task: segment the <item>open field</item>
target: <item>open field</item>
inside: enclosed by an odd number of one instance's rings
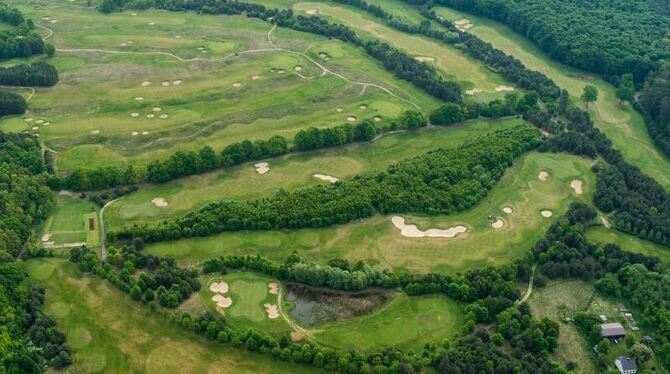
[[[100,235],[98,224],[98,207],[91,202],[66,195],[57,195],[56,204],[51,215],[42,226],[39,232],[40,239],[45,245],[56,247],[73,243],[85,243],[90,247],[95,247],[99,245]],[[90,229],[89,220],[93,220],[92,229]]]
[[[364,351],[379,351],[389,347],[405,350],[412,349],[419,352],[425,343],[432,341],[440,341],[445,338],[453,337],[459,333],[464,320],[461,305],[443,296],[425,296],[411,297],[400,293],[392,299],[389,303],[374,313],[361,317],[325,324],[314,329],[307,331],[320,343],[329,346],[345,349],[355,348]]]
[[[173,257],[186,264],[192,264],[221,254],[260,254],[282,262],[294,249],[311,261],[323,262],[336,257],[368,261],[390,268],[405,268],[416,271],[434,271],[457,272],[475,267],[508,263],[525,253],[543,234],[548,225],[565,212],[570,202],[577,200],[590,201],[595,185],[594,177],[590,170],[590,161],[566,154],[547,154],[532,152],[518,159],[484,201],[471,210],[449,216],[423,217],[406,216],[409,224],[416,224],[421,228],[446,228],[457,225],[465,225],[469,231],[452,239],[436,238],[404,238],[391,222],[391,216],[378,216],[348,224],[329,228],[288,231],[225,233],[208,237],[160,243],[148,246],[144,251],[156,255]],[[578,195],[570,187],[570,182],[577,178],[584,182],[584,194]],[[494,229],[489,214],[500,218],[505,222],[502,228]],[[544,170],[549,173],[548,181],[540,181],[537,174]],[[541,217],[540,210],[552,210],[552,218]],[[503,207],[512,207],[512,214],[503,213]]]
[[[508,27],[497,22],[448,8],[438,7],[436,12],[446,19],[453,20],[468,18],[474,26],[469,31],[501,50],[517,58],[529,68],[544,73],[569,92],[575,102],[579,102],[584,86],[588,84],[598,87],[599,93],[599,100],[590,106],[589,110],[595,123],[612,141],[615,147],[621,151],[627,160],[637,166],[644,172],[655,179],[667,189],[670,189],[670,159],[657,149],[648,134],[642,116],[627,104],[621,104],[615,95],[615,88],[608,83],[594,76],[552,60],[531,42]]]
[[[18,7],[53,31],[51,38],[59,50],[56,57],[50,60],[60,71],[61,81],[55,88],[39,89],[32,99],[30,118],[45,121],[36,131],[49,147],[57,151],[57,168],[62,172],[86,165],[93,158],[98,166],[132,164],[141,165],[179,150],[191,150],[208,144],[218,150],[227,144],[244,139],[264,139],[276,134],[291,137],[298,130],[309,126],[329,127],[345,122],[348,116],[355,116],[358,120],[380,116],[384,125],[404,110],[418,106],[427,112],[439,103],[407,82],[398,80],[359,50],[341,42],[284,29],[277,29],[270,36],[271,24],[242,17],[227,17],[156,11],[139,12],[137,16],[122,13],[101,16],[92,9],[65,8],[52,3],[40,11],[18,2]],[[0,130],[31,129],[17,116],[0,120]],[[326,72],[308,59],[316,61],[344,78]],[[59,19],[57,24],[41,21],[45,15]],[[328,61],[319,58],[320,52],[328,55]],[[387,92],[368,84],[375,84],[391,91]]]
[[[69,372],[104,372],[117,373],[121,372],[172,373],[313,373],[318,371],[312,367],[308,368],[275,360],[268,355],[252,354],[243,349],[237,349],[208,340],[204,337],[189,332],[159,317],[142,304],[132,301],[129,296],[120,292],[104,280],[80,274],[75,265],[60,259],[31,259],[25,263],[31,278],[47,289],[46,300],[46,311],[56,319],[60,330],[66,334],[67,342],[74,350],[74,363]]]
[[[137,223],[158,222],[168,218],[175,218],[214,201],[226,199],[254,199],[270,196],[282,189],[288,191],[307,185],[325,183],[312,175],[319,173],[336,177],[343,180],[365,171],[380,169],[408,157],[415,156],[440,147],[450,147],[455,146],[470,138],[498,129],[518,124],[521,120],[517,119],[506,120],[477,120],[446,128],[434,128],[417,131],[389,134],[371,143],[362,143],[269,159],[270,171],[260,176],[253,166],[254,162],[201,175],[183,178],[164,184],[147,186],[109,206],[105,211],[105,221],[111,229]],[[167,200],[168,205],[164,207],[157,207],[150,201],[158,196]]]
[[[607,228],[603,226],[589,228],[586,232],[586,236],[589,241],[601,243],[611,243],[619,245],[625,251],[638,253],[649,256],[654,256],[658,257],[664,262],[670,261],[670,248],[665,246],[641,239],[617,230]]]

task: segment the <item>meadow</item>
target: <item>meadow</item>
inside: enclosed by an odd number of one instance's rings
[[[252,373],[313,373],[319,370],[274,360],[268,355],[254,354],[209,340],[170,323],[112,286],[109,282],[80,273],[76,266],[62,259],[29,259],[25,264],[31,278],[38,284],[47,288],[46,311],[56,319],[59,329],[65,333],[67,342],[74,350],[74,364],[69,371],[90,373],[103,372],[144,372],[148,373],[165,372]]]
[[[228,254],[260,254],[276,261],[283,261],[295,250],[310,261],[323,262],[336,257],[366,261],[390,268],[424,272],[431,271],[458,272],[476,267],[508,263],[522,256],[540,237],[549,224],[565,212],[571,201],[590,201],[595,187],[595,179],[590,169],[590,161],[570,155],[531,152],[517,160],[485,200],[471,210],[448,216],[407,216],[408,223],[417,225],[421,228],[445,228],[457,225],[465,225],[469,231],[454,238],[411,238],[401,236],[399,230],[392,225],[390,216],[378,216],[330,228],[287,231],[276,231],[225,233],[208,237],[167,242],[147,246],[144,252],[173,258],[184,264],[194,264],[217,255]],[[583,194],[577,194],[569,185],[573,179],[583,180]],[[503,228],[493,229],[491,215],[504,220]],[[547,181],[538,180],[541,170],[550,173]],[[545,218],[540,214],[540,210],[552,210],[552,218]],[[503,211],[503,207],[511,207],[513,211],[510,215]]]

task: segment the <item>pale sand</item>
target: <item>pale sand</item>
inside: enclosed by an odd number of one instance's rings
[[[153,119],[155,116],[155,114],[148,114],[147,113],[146,118],[150,119]]]
[[[140,97],[135,97],[135,100],[138,101],[143,101],[144,99],[144,97],[138,96]]]
[[[240,87],[243,85],[239,82],[237,82],[233,84],[233,87]]]
[[[169,206],[168,205],[168,203],[164,198],[160,197],[157,197],[151,200],[151,201],[155,206],[160,208]]]
[[[136,112],[130,114],[132,118],[133,117],[136,118],[137,116],[138,118],[140,114]]]
[[[182,80],[176,79],[177,80],[173,80],[172,83],[174,85],[180,85],[182,82]]]
[[[379,116],[374,116],[376,117],[373,117],[374,122],[379,122],[383,119]]]
[[[41,241],[44,242],[48,242],[50,239],[52,235],[52,232],[47,232],[41,237]]]
[[[327,175],[321,174],[313,174],[314,177],[322,180],[331,182],[332,184],[340,180],[338,178]]]
[[[227,308],[231,306],[232,304],[232,299],[228,297],[223,296],[219,294],[217,294],[212,297],[212,299],[216,304],[218,307],[223,308]]]
[[[275,319],[279,317],[279,313],[278,306],[273,304],[268,304],[267,302],[264,306],[266,310],[269,319]]]
[[[339,107],[335,109],[337,110],[335,111],[339,112],[343,112],[344,109]]]
[[[131,13],[131,16],[136,16],[139,14],[135,13]]]
[[[182,37],[182,35],[176,35],[175,38],[177,39],[181,39]]]
[[[578,194],[582,194],[583,192],[583,181],[579,180],[575,179],[577,180],[572,180],[570,184],[571,188]]]
[[[170,84],[170,81],[164,81],[160,84],[164,87],[170,86],[171,82]]]
[[[269,290],[267,291],[271,294],[276,295],[279,293],[279,286],[277,282],[272,282],[268,284],[268,285]]]
[[[281,69],[276,72],[279,74],[284,74],[285,72],[285,71]]]
[[[348,116],[346,119],[347,121],[352,122],[356,121],[357,118],[354,116]]]
[[[54,19],[50,21],[53,25],[54,24],[58,22],[58,21]]]
[[[144,131],[140,134],[144,135],[148,135],[150,133],[148,131]]]
[[[327,58],[328,56],[328,55],[324,53],[320,53],[317,55],[321,58]]]
[[[24,118],[25,123],[26,122],[30,122],[34,121],[34,119],[29,117],[28,118]]]
[[[153,26],[157,23],[153,22],[149,22],[148,24],[149,26]]]
[[[541,213],[542,216],[546,218],[548,218],[552,216],[553,214],[553,212],[549,210],[542,210]]]
[[[161,119],[167,119],[169,116],[166,114],[162,114],[158,117]]]
[[[513,213],[513,208],[509,206],[506,206],[502,208],[503,212],[509,214]]]
[[[36,120],[35,123],[36,124],[40,125],[44,123],[44,120]]]
[[[482,90],[478,89],[470,89],[472,90],[467,90],[465,91],[466,95],[471,96],[482,92]]]
[[[255,169],[256,167],[256,172],[261,175],[267,173],[270,169],[269,164],[266,162],[261,162],[254,165]]]
[[[542,181],[547,181],[549,177],[549,173],[545,171],[541,171],[538,176],[538,179]]]
[[[359,106],[359,109],[366,109],[369,107],[365,104],[363,104]]]
[[[392,220],[393,225],[400,230],[402,236],[415,238],[430,237],[452,238],[467,231],[466,226],[458,225],[445,230],[435,229],[431,229],[424,231],[419,230],[416,225],[406,225],[404,217],[394,216]]]
[[[120,46],[124,46],[124,47],[128,45],[125,43],[121,43]]]
[[[34,126],[33,125],[32,130],[37,130],[40,128],[38,126]]]
[[[250,78],[253,80],[257,80],[261,78],[261,76],[257,75],[255,75]]]
[[[92,129],[91,134],[95,135],[100,134],[100,130],[93,130]]]
[[[294,70],[297,71],[302,71],[303,67],[302,69],[302,66],[298,65],[294,67]]]
[[[228,293],[229,289],[229,285],[226,282],[223,281],[219,282],[212,282],[209,287],[209,289],[213,292],[223,294]]]
[[[136,136],[140,134],[138,133],[140,132],[134,131],[130,134],[133,136]]]
[[[514,91],[514,88],[509,86],[502,85],[495,87],[496,92],[513,91]]]
[[[498,229],[503,227],[504,225],[504,221],[501,219],[495,219],[497,220],[490,225],[495,229]]]
[[[155,112],[159,112],[162,111],[162,108],[160,107],[154,107],[151,109]]]
[[[44,125],[46,126],[50,125],[50,122],[45,122]]]
[[[153,83],[150,81],[143,81],[141,85],[145,87],[148,86],[149,86]]]
[[[304,12],[309,15],[314,15],[318,14],[318,10],[316,9],[309,9]]]
[[[434,62],[435,60],[435,58],[426,56],[416,56],[415,59],[421,62]]]

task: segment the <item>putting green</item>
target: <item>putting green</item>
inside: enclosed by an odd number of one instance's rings
[[[41,241],[50,246],[56,247],[73,243],[85,243],[91,247],[95,247],[99,245],[99,231],[97,219],[97,212],[98,208],[94,203],[74,197],[66,195],[57,195],[56,200],[56,205],[47,220],[38,231]],[[89,230],[89,219],[94,219],[93,230]]]

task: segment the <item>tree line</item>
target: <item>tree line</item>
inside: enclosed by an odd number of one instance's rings
[[[650,135],[656,144],[666,155],[670,156],[670,63],[664,63],[660,69],[649,76],[639,96],[639,102],[642,108],[638,108],[645,116],[646,125]],[[627,96],[632,103],[638,104]]]
[[[46,87],[55,85],[59,79],[57,70],[54,66],[43,62],[39,62],[28,65],[24,64],[15,65],[8,67],[0,67],[0,85],[15,86],[39,86]]]
[[[72,361],[71,351],[65,341],[65,337],[57,328],[55,320],[44,313],[44,303],[45,291],[32,283],[21,262],[15,259],[24,250],[30,250],[33,246],[28,242],[34,226],[46,218],[53,204],[53,195],[45,186],[45,168],[40,155],[40,147],[38,142],[30,136],[17,134],[7,134],[0,132],[0,193],[2,204],[0,204],[0,307],[3,321],[0,325],[0,372],[15,373],[41,373],[47,367],[61,369],[69,365]]]
[[[516,157],[538,145],[540,140],[538,130],[526,125],[519,125],[512,128],[500,130],[468,141],[457,147],[432,151],[425,154],[404,160],[383,170],[359,175],[352,179],[326,186],[321,185],[302,188],[290,193],[283,192],[269,198],[249,202],[226,201],[212,203],[181,218],[165,222],[161,225],[124,227],[117,232],[110,232],[109,240],[127,240],[138,236],[148,243],[185,237],[204,236],[224,231],[319,227],[345,223],[355,219],[372,216],[375,212],[386,214],[408,212],[434,214],[447,214],[470,208],[479,202],[501,177],[506,167],[510,166]]]

